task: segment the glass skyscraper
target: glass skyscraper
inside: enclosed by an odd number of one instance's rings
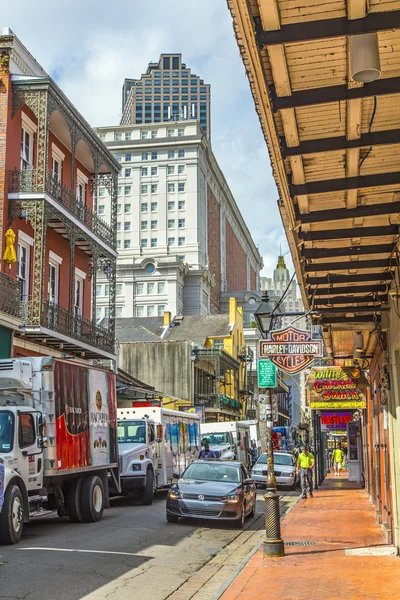
[[[145,124],[183,120],[198,120],[208,138],[210,138],[210,85],[206,84],[183,63],[181,54],[162,54],[158,63],[149,63],[146,73],[142,75],[140,79],[125,79],[122,92],[122,112],[121,125],[138,124]]]

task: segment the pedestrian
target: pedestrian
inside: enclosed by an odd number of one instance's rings
[[[293,454],[297,461],[298,455],[299,457],[300,450],[299,445],[296,443],[293,449]]]
[[[344,455],[340,445],[337,445],[333,453],[333,461],[334,473],[334,477],[339,477],[340,475],[340,471],[342,466]]]
[[[199,458],[210,459],[214,459],[216,458],[216,454],[211,450],[210,449],[209,444],[206,442],[203,449],[200,451]]]
[[[252,446],[250,449],[251,458],[252,466],[253,467],[257,461],[259,457],[258,452],[257,445],[255,441],[253,441]]]
[[[313,477],[312,470],[315,462],[313,454],[309,450],[308,446],[304,445],[302,450],[297,459],[297,473],[301,472],[300,473],[300,477],[302,493],[302,498],[307,498],[307,485],[308,483],[310,497],[313,497]]]

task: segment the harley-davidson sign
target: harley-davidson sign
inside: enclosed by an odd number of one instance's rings
[[[296,329],[297,328],[289,327],[285,329],[271,333],[271,340],[260,340],[260,358],[268,358],[278,367],[282,370],[292,374],[300,372],[308,366],[315,358],[323,356],[322,340],[313,340],[310,332]]]

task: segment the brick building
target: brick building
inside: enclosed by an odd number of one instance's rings
[[[69,355],[82,359],[115,358],[114,319],[116,243],[115,235],[118,162],[94,133],[89,125],[11,31],[7,28],[0,37],[0,245],[3,258],[6,230],[11,231],[8,237],[15,249],[17,261],[9,265],[1,260],[0,283],[0,353],[1,357],[51,354],[56,356]],[[107,274],[110,292],[110,320],[108,330],[95,324],[95,289],[98,271]],[[110,210],[108,223],[97,214],[98,188],[105,185],[110,193]]]

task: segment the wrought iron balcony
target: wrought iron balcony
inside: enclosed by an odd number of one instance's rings
[[[223,394],[214,393],[212,394],[195,394],[195,400],[196,404],[204,405],[206,409],[207,408],[232,411],[239,412],[242,406],[241,402],[233,399]]]
[[[19,282],[4,273],[0,272],[0,312],[6,313],[8,315],[16,318],[20,318],[20,286]]]
[[[47,193],[59,204],[63,207],[109,246],[115,247],[115,235],[111,227],[75,196],[65,185],[61,184],[53,174],[49,170],[46,174],[44,184],[39,183],[38,171],[34,169],[30,170],[10,170],[9,193]]]
[[[40,324],[33,322],[31,309],[33,301],[21,302],[21,313],[24,324],[28,328],[31,326],[38,326],[69,337],[103,351],[113,354],[115,349],[114,337],[106,328],[96,325],[96,323],[85,318],[49,301],[43,301],[42,305],[41,318]]]

